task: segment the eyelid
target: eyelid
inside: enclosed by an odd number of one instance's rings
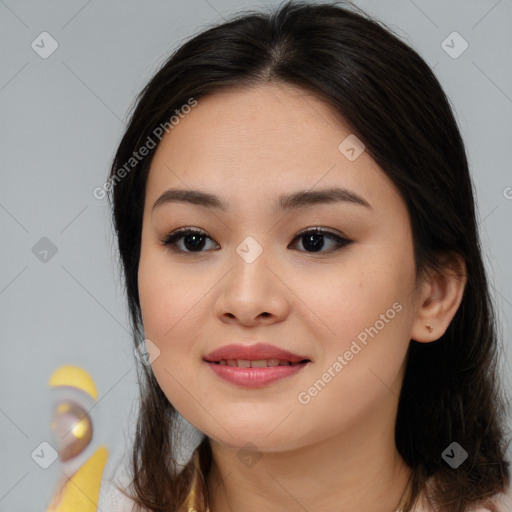
[[[303,229],[296,234],[296,236],[301,236],[306,233],[312,232],[316,232],[322,234],[327,234],[335,236],[342,238],[348,239],[345,234],[339,231],[331,230],[328,229],[321,226],[310,226]]]

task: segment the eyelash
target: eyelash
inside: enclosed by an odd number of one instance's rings
[[[318,227],[307,228],[296,235],[292,241],[292,243],[306,235],[313,234],[325,236],[325,237],[337,242],[337,247],[328,251],[299,251],[302,252],[306,252],[310,254],[330,254],[352,243],[353,241],[345,237],[339,236],[329,231]],[[197,228],[179,228],[165,237],[161,242],[163,246],[176,253],[195,254],[200,254],[206,251],[185,251],[176,247],[177,242],[189,234],[196,234],[203,235],[212,240],[205,231]]]

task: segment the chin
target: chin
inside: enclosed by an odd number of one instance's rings
[[[283,452],[295,449],[299,447],[297,440],[293,438],[290,432],[284,431],[279,434],[275,433],[271,433],[274,427],[263,430],[259,429],[248,429],[239,425],[235,426],[225,425],[226,429],[231,435],[222,432],[221,437],[213,436],[208,434],[208,437],[217,443],[235,449],[241,457],[245,452],[265,453],[266,452]],[[295,436],[297,431],[294,431]]]

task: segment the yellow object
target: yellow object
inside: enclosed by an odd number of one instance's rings
[[[200,494],[202,494],[202,473],[200,464],[198,447],[193,453],[194,469],[194,473],[191,485],[191,487],[184,503],[179,510],[179,512],[210,512],[208,505],[205,510],[199,505]]]
[[[77,388],[86,392],[96,400],[98,396],[98,392],[93,380],[87,372],[80,367],[69,365],[64,365],[55,371],[51,377],[48,384],[50,387],[69,386]]]
[[[97,451],[93,454],[67,482],[59,494],[55,496],[49,507],[47,512],[96,512],[99,496],[101,481],[108,456],[108,449],[104,446],[100,446]]]
[[[72,474],[67,474],[65,468],[74,466],[67,464],[80,454],[85,454],[92,437],[92,426],[91,419],[86,410],[91,404],[83,404],[85,396],[70,392],[70,399],[64,392],[63,402],[56,405],[51,426],[60,439],[63,431],[69,429],[69,424],[73,419],[78,420],[71,427],[67,441],[62,441],[59,447],[59,457],[65,478],[59,483],[59,487],[53,496],[47,512],[97,512],[101,483],[103,474],[109,454],[108,449],[103,445],[99,446],[93,454]],[[57,369],[50,378],[48,384],[50,388],[72,387],[84,392],[97,402],[98,396],[97,389],[91,376],[83,369],[77,366],[66,365]]]
[[[81,439],[85,438],[86,436],[89,432],[89,425],[86,419],[81,419],[72,429],[73,434],[76,438]]]

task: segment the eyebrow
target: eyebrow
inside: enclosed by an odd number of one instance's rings
[[[281,211],[288,211],[304,207],[326,203],[333,203],[344,202],[362,206],[367,208],[373,210],[372,206],[363,198],[358,195],[354,192],[344,188],[333,187],[328,189],[298,191],[293,193],[280,195],[277,200],[276,208]],[[216,195],[198,190],[182,189],[168,189],[156,200],[152,208],[153,212],[158,207],[164,204],[179,202],[189,203],[207,208],[227,211],[229,206]]]

